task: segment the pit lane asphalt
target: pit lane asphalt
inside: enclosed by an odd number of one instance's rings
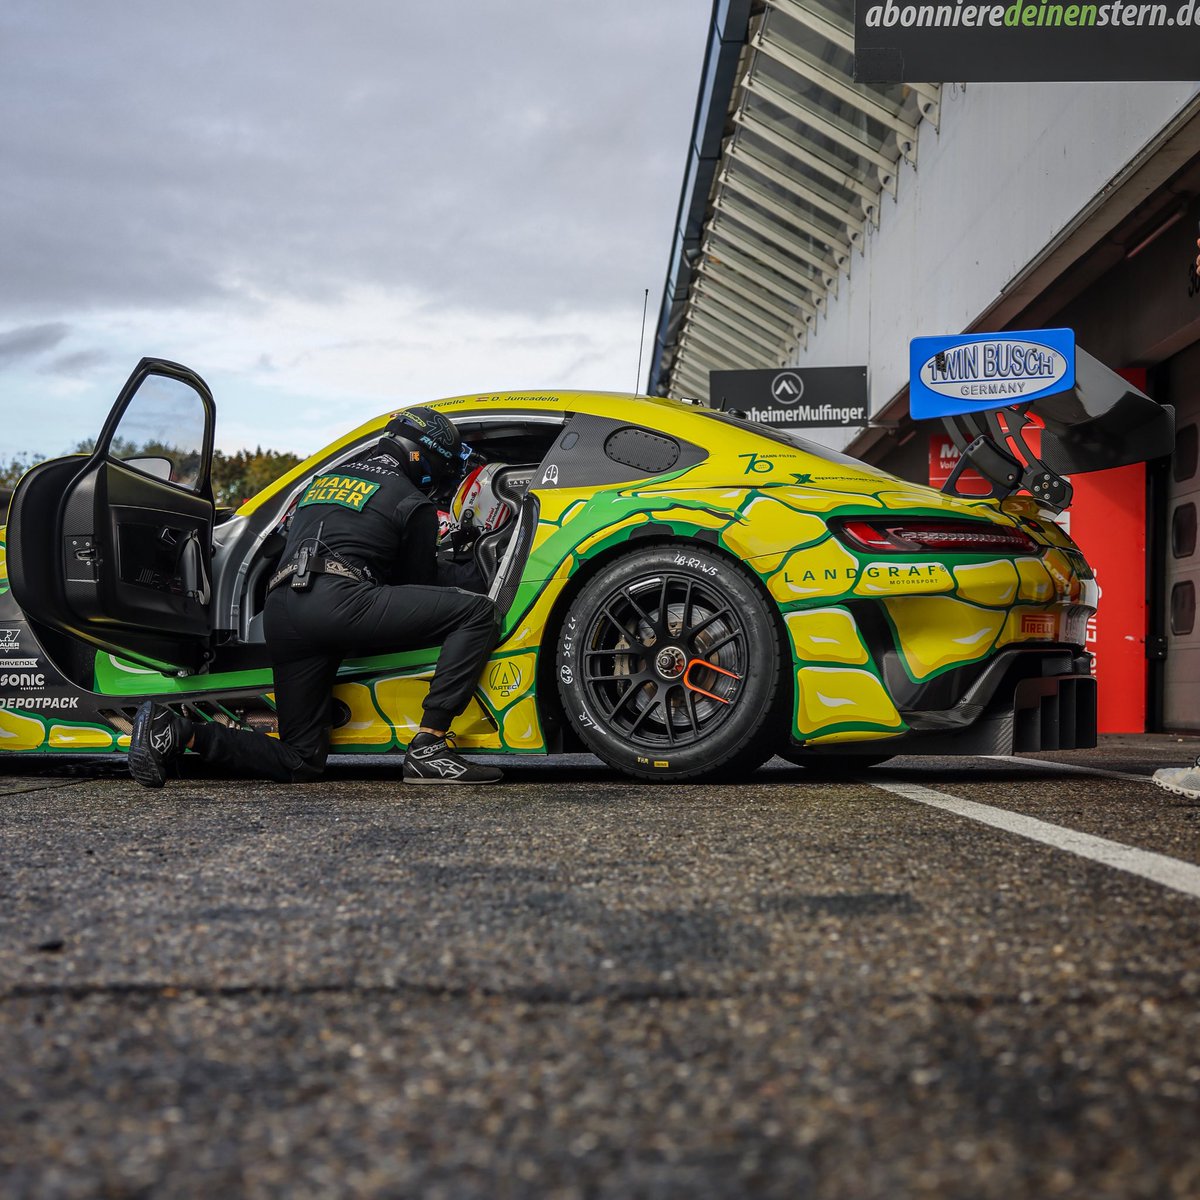
[[[874,787],[913,784],[1180,859],[1200,863],[1200,805],[1145,783],[1155,766],[1190,762],[1197,744],[1170,738],[1109,738],[1100,748],[1028,761],[909,759],[828,784],[778,760],[740,785],[645,786],[623,781],[587,758],[520,762],[506,787],[473,791],[399,786],[394,761],[335,759],[324,782],[292,788],[205,776],[195,763],[159,794],[137,789],[114,760],[25,759],[2,767],[0,805],[0,1191],[6,1197],[833,1197],[1192,1197],[1200,1192],[1200,898]]]

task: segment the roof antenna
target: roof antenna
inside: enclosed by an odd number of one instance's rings
[[[648,287],[644,291],[644,299],[641,329],[639,340],[639,351],[637,369],[637,377],[635,381],[634,393],[637,393],[640,382],[640,376],[644,343],[644,335],[648,303]]]

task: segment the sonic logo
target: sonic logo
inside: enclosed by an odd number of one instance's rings
[[[521,686],[522,678],[520,670],[513,664],[509,662],[501,662],[494,665],[488,675],[488,685],[492,691],[507,699],[516,693]]]

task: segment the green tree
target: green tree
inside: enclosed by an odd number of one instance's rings
[[[0,465],[0,490],[10,491],[29,467],[41,461],[42,457],[36,454],[14,456],[7,464]]]
[[[303,458],[293,453],[257,447],[253,450],[242,450],[229,454],[219,450],[214,451],[212,465],[212,484],[215,503],[223,507],[238,507],[300,462]],[[177,448],[156,441],[138,445],[123,439],[115,439],[112,448],[114,456],[121,459],[138,456],[168,458],[173,464],[173,475],[177,478],[195,469],[199,456],[193,451],[180,452]],[[44,460],[40,454],[15,455],[8,464],[0,464],[0,491],[11,490],[27,469]],[[73,453],[90,454],[95,446],[95,438],[90,438],[76,443]]]
[[[302,461],[301,457],[293,453],[276,451],[258,446],[253,451],[243,450],[228,455],[219,450],[214,452],[212,475],[214,497],[219,506],[237,507],[251,498],[281,475]]]

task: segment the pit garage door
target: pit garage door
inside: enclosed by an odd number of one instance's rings
[[[1168,730],[1200,731],[1200,620],[1197,613],[1200,602],[1200,556],[1197,535],[1200,506],[1200,383],[1193,373],[1191,382],[1175,390],[1172,402],[1176,404],[1177,434],[1168,487],[1164,601],[1166,608],[1163,625],[1167,638],[1167,654],[1164,668],[1163,723]],[[1185,356],[1194,363],[1198,357],[1194,353]],[[1187,378],[1177,371],[1172,374],[1178,379]]]

